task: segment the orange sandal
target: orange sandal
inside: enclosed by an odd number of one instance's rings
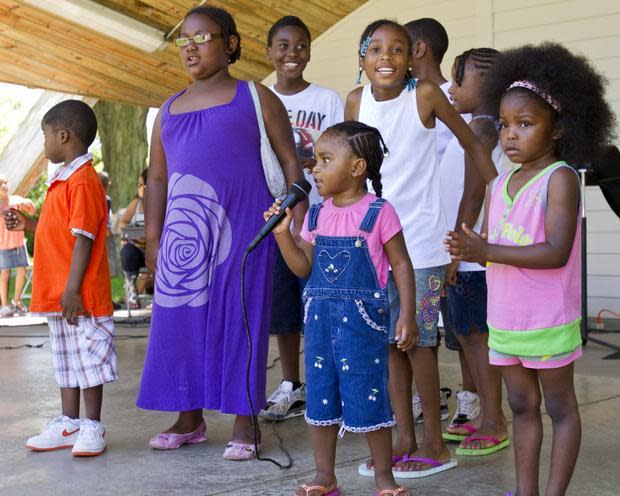
[[[317,485],[309,486],[303,483],[300,487],[304,492],[304,496],[309,496],[310,492],[317,491],[321,493],[321,496],[340,496],[340,489],[337,487],[330,491],[325,486],[321,486]]]
[[[412,494],[407,488],[403,487],[400,487],[396,489],[387,489],[379,491],[376,492],[376,496],[411,496]]]

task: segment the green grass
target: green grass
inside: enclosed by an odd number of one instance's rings
[[[124,301],[124,277],[120,275],[111,278],[112,298],[113,301]]]

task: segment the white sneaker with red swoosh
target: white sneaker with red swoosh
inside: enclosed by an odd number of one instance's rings
[[[73,456],[80,457],[96,456],[102,454],[106,448],[106,443],[104,438],[105,434],[105,427],[101,422],[86,418],[81,421],[79,434],[73,446],[72,451]]]
[[[66,416],[58,416],[49,422],[40,434],[32,437],[27,440],[26,447],[34,451],[50,451],[69,448],[72,448],[76,441],[80,430],[80,419],[72,419]]]

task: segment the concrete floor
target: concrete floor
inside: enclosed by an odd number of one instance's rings
[[[281,470],[269,463],[253,461],[240,463],[224,461],[220,456],[231,431],[232,419],[213,412],[205,412],[209,433],[209,442],[169,452],[156,452],[146,445],[150,436],[172,423],[175,415],[138,410],[134,404],[142,367],[148,329],[144,326],[130,327],[119,323],[117,348],[122,378],[121,382],[106,387],[104,412],[109,449],[103,456],[92,459],[73,459],[69,451],[33,454],[24,448],[25,439],[40,430],[59,410],[59,399],[51,367],[51,359],[44,326],[0,327],[0,348],[45,343],[39,348],[0,349],[0,496],[57,495],[185,495],[189,494],[251,496],[290,495],[297,484],[308,480],[314,472],[309,436],[302,417],[276,425],[295,461],[291,470]],[[588,345],[583,359],[578,363],[576,381],[584,429],[581,455],[568,495],[620,495],[620,433],[617,420],[620,409],[620,361],[600,360],[610,352],[596,345]],[[514,470],[512,450],[508,449],[487,458],[475,459],[459,458],[459,467],[436,476],[408,483],[417,496],[464,495],[503,495],[505,491],[514,489]],[[357,465],[368,456],[364,437],[348,434],[340,441],[337,459],[337,474],[343,495],[374,495],[374,481],[357,475]],[[456,355],[442,349],[440,354],[442,385],[458,389]],[[263,425],[265,455],[283,460],[271,425]],[[550,422],[546,416],[541,482],[544,488],[550,450]],[[268,371],[270,390],[279,380],[279,363]],[[620,346],[620,334],[608,338]],[[275,358],[275,342],[270,357]]]

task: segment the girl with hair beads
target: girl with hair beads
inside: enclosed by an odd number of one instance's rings
[[[503,149],[512,162],[522,165],[515,170],[501,175],[487,194],[482,236],[463,225],[464,233],[450,232],[446,243],[453,259],[487,264],[489,347],[490,364],[501,366],[512,412],[518,496],[538,495],[540,450],[543,436],[540,407],[542,396],[552,422],[553,434],[550,471],[546,495],[564,495],[571,479],[580,445],[581,425],[573,382],[574,362],[581,354],[580,318],[581,224],[579,181],[574,168],[592,160],[611,135],[613,116],[604,98],[604,80],[583,57],[574,55],[561,45],[547,43],[537,46],[526,46],[503,53],[487,77],[484,99],[499,108],[500,138]]]
[[[409,254],[415,268],[416,306],[411,309],[418,322],[420,337],[416,347],[404,353],[394,345],[390,347],[390,363],[391,375],[390,394],[398,427],[398,438],[395,449],[395,476],[411,478],[427,476],[455,467],[456,463],[442,440],[440,418],[440,397],[438,364],[434,351],[437,341],[437,327],[440,297],[445,269],[451,259],[441,248],[447,225],[441,198],[439,171],[436,148],[435,123],[437,118],[449,127],[478,168],[485,182],[491,181],[497,174],[489,152],[453,108],[440,88],[433,82],[426,80],[415,81],[411,74],[411,41],[405,28],[394,21],[379,20],[370,24],[361,35],[359,52],[360,76],[364,71],[371,84],[350,92],[345,107],[345,119],[357,119],[380,130],[390,150],[390,155],[384,162],[382,171],[385,196],[393,205],[403,224],[403,233]],[[412,369],[424,414],[424,437],[421,447],[417,446],[414,429],[412,403]],[[405,312],[399,305],[398,294],[392,284],[388,283],[391,312],[394,317]],[[373,475],[373,459],[358,468],[361,475]]]
[[[462,346],[469,367],[472,371],[480,397],[481,413],[469,423],[462,417],[456,416],[443,435],[445,440],[462,441],[456,453],[471,456],[491,454],[509,445],[506,422],[501,409],[501,376],[499,370],[488,363],[487,291],[484,268],[477,264],[454,261],[449,267],[446,274],[448,314],[450,325]],[[504,155],[498,140],[497,107],[490,106],[481,96],[481,87],[499,52],[491,48],[474,48],[466,51],[457,57],[452,68],[452,84],[448,90],[454,107],[459,113],[472,115],[470,127],[491,154],[495,165],[499,172]],[[480,232],[482,221],[481,209],[485,199],[486,185],[469,156],[465,154],[457,139],[453,138],[448,145],[440,165],[442,196],[449,226],[454,226],[457,231],[462,223],[475,226],[475,232]]]
[[[374,459],[377,496],[412,496],[409,491],[395,483],[392,473],[391,450],[391,428],[394,424],[388,389],[388,328],[390,319],[387,292],[388,268],[391,264],[404,311],[395,323],[398,349],[405,351],[411,348],[417,339],[417,329],[414,317],[415,292],[412,266],[406,248],[399,220],[394,208],[381,197],[382,189],[380,167],[388,151],[378,130],[357,122],[345,122],[328,128],[317,141],[313,174],[318,193],[327,200],[310,208],[303,225],[300,242],[296,244],[290,231],[291,213],[273,230],[285,262],[298,277],[311,275],[303,293],[304,307],[305,363],[307,390],[306,420],[311,425],[317,473],[312,482],[297,489],[295,496],[336,496],[340,494],[334,470],[337,437],[346,431],[365,433]],[[279,211],[279,200],[264,215],[266,220]],[[367,192],[366,181],[372,182],[376,195]]]

